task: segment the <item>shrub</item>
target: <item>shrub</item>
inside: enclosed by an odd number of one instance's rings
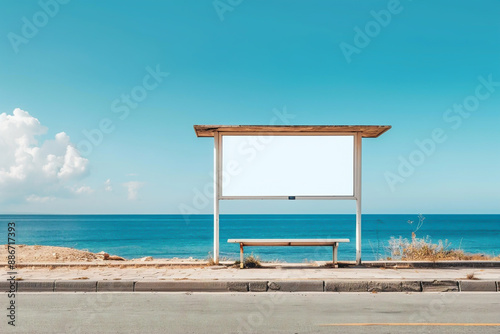
[[[258,257],[256,257],[252,254],[244,259],[244,268],[258,268],[262,267],[261,263]],[[240,261],[238,260],[236,260],[233,266],[238,267],[240,266]]]
[[[386,258],[389,260],[416,261],[429,261],[452,260],[492,260],[491,257],[481,254],[465,254],[461,249],[450,249],[451,244],[446,239],[443,243],[442,239],[436,244],[432,242],[429,236],[425,238],[417,238],[413,232],[411,241],[403,237],[396,238],[392,237],[389,242],[389,250],[390,256]]]

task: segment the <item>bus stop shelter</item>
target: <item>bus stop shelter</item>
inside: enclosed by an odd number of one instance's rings
[[[361,225],[362,221],[361,184],[362,138],[375,138],[389,130],[392,126],[382,125],[213,125],[194,125],[194,129],[198,137],[214,137],[214,235],[213,254],[215,263],[219,263],[219,200],[356,200],[356,263],[361,264]]]

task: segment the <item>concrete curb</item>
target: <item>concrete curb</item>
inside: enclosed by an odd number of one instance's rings
[[[268,281],[251,281],[248,283],[249,287],[249,291],[252,292],[266,292],[268,289]]]
[[[62,280],[60,281],[56,280],[54,286],[54,292],[97,292],[97,281],[70,281]]]
[[[0,291],[8,292],[11,288],[11,281],[0,281]],[[15,292],[16,289],[16,285],[17,287],[16,281],[13,281],[13,286]]]
[[[134,281],[98,281],[97,284],[97,292],[133,292],[135,283]]]
[[[325,282],[325,291],[330,292],[368,292],[368,281],[346,281],[330,280]]]
[[[452,292],[459,291],[459,282],[457,281],[445,280],[441,281],[436,280],[432,281],[422,281],[422,288],[423,292]]]
[[[52,280],[48,281],[18,281],[17,284],[17,291],[20,292],[53,292],[54,290],[55,280]]]
[[[477,280],[473,281],[469,280],[470,281],[459,281],[460,291],[495,291],[497,288],[496,282],[492,281],[481,281]]]
[[[268,291],[293,292],[324,292],[324,281],[320,280],[292,280],[290,281],[272,281],[268,282]]]
[[[146,291],[161,292],[191,291],[196,292],[216,292],[239,291],[248,291],[248,283],[244,281],[239,282],[223,281],[139,281],[135,283],[134,291],[142,292]]]
[[[15,288],[16,292],[146,292],[370,292],[374,293],[379,292],[477,292],[500,292],[500,282],[488,280],[437,280],[429,281],[383,280],[372,281],[366,280],[274,280],[270,281],[258,280],[246,280],[224,281],[215,280],[157,281],[103,281],[59,280],[38,280],[26,281],[16,281]],[[9,292],[11,286],[8,281],[0,282],[0,289],[4,292]]]

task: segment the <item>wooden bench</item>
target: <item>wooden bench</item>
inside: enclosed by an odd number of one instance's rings
[[[350,239],[228,239],[228,243],[240,243],[240,268],[244,269],[243,268],[244,264],[244,246],[329,246],[333,247],[333,265],[336,266],[337,264],[337,252],[338,244],[342,242],[350,242]]]

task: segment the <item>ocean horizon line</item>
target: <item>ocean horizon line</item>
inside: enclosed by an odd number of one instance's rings
[[[212,216],[213,213],[182,214],[182,213],[1,213],[0,217],[5,216],[28,216],[32,215],[41,216],[72,216],[70,215],[79,216]],[[355,216],[355,213],[220,213],[219,216],[236,215],[250,215],[254,216],[265,215],[278,215],[282,216],[291,215],[295,216],[298,215],[350,215]],[[371,215],[421,215],[425,216],[436,215],[458,215],[462,216],[469,215],[500,215],[500,213],[363,213],[362,216]]]

